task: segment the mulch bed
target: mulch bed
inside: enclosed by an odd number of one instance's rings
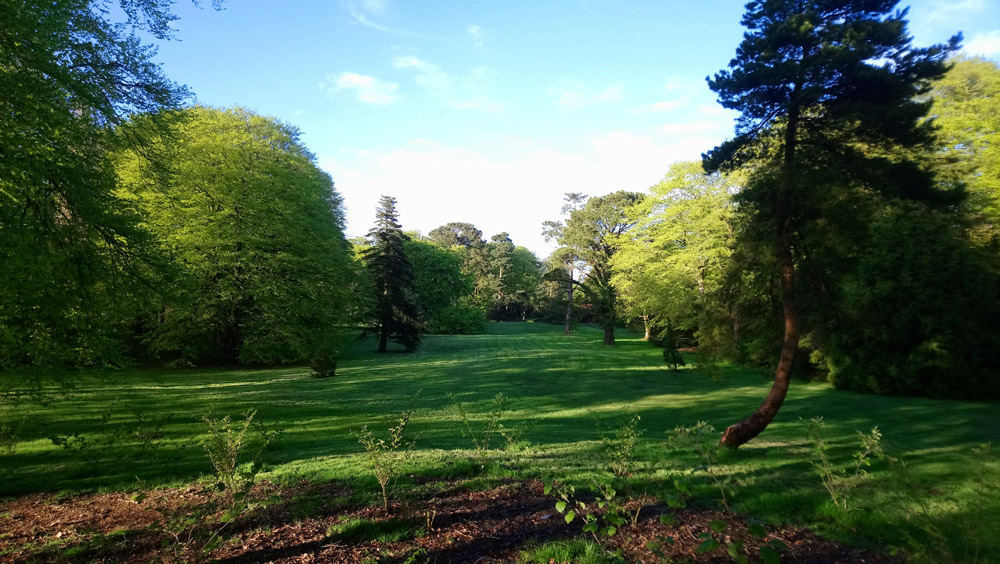
[[[414,562],[483,564],[515,561],[523,549],[552,540],[582,537],[580,520],[568,525],[554,509],[555,498],[544,495],[542,483],[511,481],[487,491],[469,491],[459,482],[439,482],[436,497],[393,507],[390,515],[380,507],[344,507],[345,489],[335,484],[304,483],[280,489],[264,483],[257,494],[279,494],[281,501],[231,524],[230,540],[210,556],[224,563],[319,563],[403,562],[421,548],[427,555]],[[199,487],[177,489],[149,491],[143,495],[116,493],[61,498],[46,494],[31,495],[0,503],[0,562],[148,562],[174,556],[161,545],[166,533],[155,526],[166,512],[181,514],[209,500]],[[671,558],[699,563],[734,562],[722,549],[698,556],[695,552],[712,521],[723,520],[730,524],[729,531],[746,530],[746,520],[709,510],[688,508],[675,511],[676,524],[665,525],[658,518],[665,508],[653,506],[642,509],[637,525],[623,527],[618,534],[601,540],[611,550],[620,550],[628,562],[647,563],[658,562],[646,544],[670,537],[674,542],[662,549]],[[743,538],[752,561],[759,561],[756,550],[762,543],[776,538],[788,547],[781,554],[782,564],[899,564],[902,560],[833,543],[803,528],[769,527],[765,538]],[[344,542],[326,535],[329,528],[352,517],[381,522],[404,519],[419,524],[420,533],[394,543],[371,540]],[[312,500],[306,515],[296,500]],[[183,559],[197,559],[198,552],[181,553]],[[715,536],[726,542],[725,531]]]

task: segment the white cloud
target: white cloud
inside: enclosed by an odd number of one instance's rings
[[[362,0],[362,6],[367,12],[375,16],[384,16],[388,7],[388,2],[385,0]]]
[[[379,194],[389,194],[398,198],[401,223],[405,228],[425,232],[450,221],[469,221],[489,235],[504,231],[509,232],[514,242],[544,255],[554,248],[539,235],[542,221],[558,218],[563,195],[567,191],[581,192],[594,196],[621,190],[643,191],[660,180],[670,165],[677,160],[698,159],[701,153],[715,146],[724,136],[710,132],[685,136],[681,141],[655,132],[640,134],[624,131],[612,131],[591,136],[574,148],[549,149],[529,140],[502,140],[480,150],[440,144],[428,139],[414,139],[394,150],[330,163],[346,171],[342,176],[335,167],[328,169],[348,205],[348,232],[354,235],[365,234],[371,223]]]
[[[414,70],[416,83],[423,87],[433,96],[458,109],[476,109],[488,112],[495,112],[502,110],[502,105],[492,99],[484,92],[490,80],[489,71],[486,67],[478,67],[461,76],[450,74],[437,65],[411,55],[394,57],[393,65],[397,70]]]
[[[331,94],[347,91],[353,92],[359,102],[372,105],[387,105],[399,99],[398,90],[398,84],[381,81],[375,77],[363,75],[351,72],[342,72],[338,74],[329,74],[319,86]]]
[[[483,29],[480,25],[470,25],[466,28],[466,32],[472,39],[475,49],[481,52],[486,52],[485,43],[484,44],[485,35]]]
[[[616,103],[622,101],[624,97],[624,88],[622,84],[612,84],[602,90],[595,92],[589,88],[581,80],[574,78],[565,78],[548,87],[547,93],[555,97],[557,104],[565,109],[576,110],[592,105],[606,103]]]
[[[965,44],[962,49],[963,53],[974,56],[982,56],[992,58],[1000,56],[1000,30],[996,30],[988,33],[975,35],[969,40]]]

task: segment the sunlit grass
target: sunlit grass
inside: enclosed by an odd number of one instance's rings
[[[308,368],[154,370],[75,375],[73,390],[52,389],[50,405],[23,404],[3,411],[0,417],[25,421],[14,454],[2,454],[0,495],[10,496],[39,491],[121,490],[190,483],[212,470],[199,443],[206,429],[199,419],[209,413],[234,416],[255,407],[258,421],[285,429],[281,438],[267,450],[264,478],[277,482],[338,480],[369,488],[367,461],[349,431],[365,425],[384,430],[386,417],[405,409],[416,409],[409,428],[418,439],[408,473],[444,475],[476,456],[471,441],[463,436],[461,419],[445,394],[454,393],[474,419],[483,418],[497,392],[512,398],[503,425],[522,428],[530,448],[501,457],[493,475],[571,479],[585,485],[591,477],[602,477],[597,421],[612,419],[622,406],[639,413],[644,434],[635,448],[641,475],[663,484],[698,465],[694,456],[667,449],[666,432],[704,419],[720,430],[752,411],[771,386],[766,373],[724,365],[717,379],[698,369],[692,356],[684,369],[674,372],[664,367],[661,352],[634,336],[622,336],[615,347],[603,347],[600,331],[584,327],[568,337],[557,327],[538,324],[496,323],[489,326],[487,335],[427,337],[418,353],[375,355],[373,343],[357,342],[339,363],[337,378],[311,379]],[[906,460],[920,491],[928,494],[935,516],[959,518],[970,500],[976,469],[971,448],[985,442],[1000,443],[1000,421],[996,404],[872,396],[834,391],[825,384],[795,382],[778,417],[766,433],[737,452],[723,453],[719,468],[737,478],[736,509],[770,520],[809,524],[843,538],[861,535],[885,545],[901,534],[916,509],[913,498],[884,463],[876,461],[864,486],[852,493],[860,510],[840,515],[831,505],[806,460],[809,452],[800,418],[823,416],[834,462],[847,465],[857,444],[856,432],[880,427],[888,454]],[[82,453],[56,447],[49,438],[76,433],[97,444]],[[150,448],[143,451],[129,433],[153,429],[163,419]],[[1000,500],[994,495],[981,518],[1000,523]],[[702,503],[713,504],[712,487],[692,477]],[[1000,553],[995,536],[988,549]],[[993,480],[999,482],[1000,470],[992,466]],[[110,408],[107,424],[101,417]]]

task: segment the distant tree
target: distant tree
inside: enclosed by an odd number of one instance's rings
[[[378,353],[386,352],[388,339],[403,345],[407,351],[413,351],[419,346],[422,323],[413,292],[413,277],[412,266],[405,253],[405,244],[410,238],[404,234],[398,221],[395,199],[389,196],[382,196],[376,212],[375,226],[368,232],[369,246],[364,250],[363,255],[374,291],[374,320],[376,325],[374,329],[379,335]]]
[[[571,325],[574,308],[574,292],[578,283],[577,273],[583,266],[579,258],[575,253],[575,249],[569,246],[562,245],[561,240],[566,228],[566,222],[550,220],[543,222],[542,234],[546,242],[555,241],[560,242],[560,247],[555,250],[549,258],[548,262],[550,269],[545,275],[547,280],[564,284],[567,298],[566,303],[564,333],[571,334]],[[565,203],[561,209],[562,216],[568,216],[574,211],[582,207],[587,199],[587,195],[580,193],[566,193],[564,199]]]
[[[409,240],[404,245],[405,253],[412,266],[414,284],[413,289],[429,333],[458,334],[480,333],[485,319],[483,310],[475,306],[471,299],[474,287],[474,277],[462,271],[463,255],[456,247],[446,247],[424,240]]]
[[[704,155],[707,170],[728,169],[753,161],[756,167],[740,199],[758,233],[770,231],[776,259],[785,330],[773,387],[762,405],[748,418],[727,428],[721,442],[734,449],[760,434],[773,419],[785,399],[801,332],[796,295],[796,255],[803,252],[797,241],[797,232],[818,219],[817,208],[865,191],[912,200],[946,200],[915,152],[927,149],[933,140],[933,126],[921,121],[930,104],[916,100],[947,69],[943,59],[958,46],[958,36],[949,45],[915,50],[906,31],[906,11],[895,11],[896,0],[857,2],[821,0],[750,1],[742,21],[747,30],[728,71],[719,72],[708,82],[724,107],[740,111],[736,137]]]
[[[635,225],[636,220],[629,215],[629,210],[641,201],[644,196],[632,192],[620,191],[607,195],[588,199],[583,207],[572,211],[559,237],[560,244],[585,265],[583,278],[579,284],[591,305],[591,311],[604,329],[604,345],[614,345],[614,330],[617,319],[617,293],[611,281],[613,272],[611,264],[612,258],[618,250],[622,235]]]
[[[467,248],[480,247],[485,244],[482,232],[473,225],[468,223],[458,222],[451,222],[431,230],[428,234],[428,238],[446,247],[459,246]]]

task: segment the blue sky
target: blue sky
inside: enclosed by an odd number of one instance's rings
[[[159,43],[158,59],[169,77],[192,88],[199,103],[217,106],[240,105],[300,127],[305,142],[333,178],[346,203],[349,235],[363,235],[372,223],[377,200],[382,193],[396,196],[403,228],[425,232],[449,221],[472,222],[488,237],[502,230],[543,258],[555,246],[541,239],[540,222],[557,218],[565,191],[599,195],[622,189],[643,191],[660,179],[674,160],[694,159],[731,134],[734,114],[719,107],[703,79],[728,65],[742,36],[742,1],[508,1],[296,0],[228,0],[221,12],[178,1],[177,40]],[[921,0],[910,3],[910,30],[917,47],[946,41],[954,32],[963,31],[968,52],[1000,59],[1000,3],[996,0]]]

